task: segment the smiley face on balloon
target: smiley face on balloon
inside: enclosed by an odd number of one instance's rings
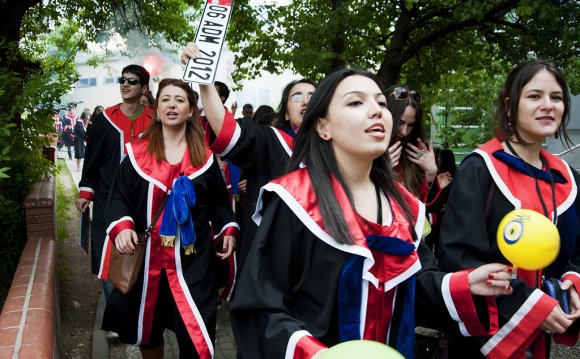
[[[497,240],[498,246],[501,252],[507,260],[517,267],[528,270],[536,270],[544,268],[550,265],[556,258],[560,249],[560,238],[558,230],[554,224],[547,218],[541,214],[532,210],[526,209],[519,209],[510,212],[503,218],[499,225],[497,232]]]

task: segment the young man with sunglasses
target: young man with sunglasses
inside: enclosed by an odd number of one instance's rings
[[[77,209],[83,212],[88,209],[90,202],[93,201],[93,212],[91,236],[91,265],[93,274],[98,274],[100,267],[103,247],[106,235],[107,222],[105,208],[111,185],[121,161],[126,155],[125,143],[138,139],[140,134],[146,130],[154,117],[154,112],[151,107],[141,105],[140,100],[143,93],[148,90],[150,75],[142,66],[133,64],[126,67],[122,70],[122,76],[118,80],[122,102],[107,109],[92,119],[91,134],[91,140],[86,149],[85,158],[81,179],[79,183],[79,198],[76,204]],[[106,280],[103,284],[105,298],[108,298],[112,290],[112,285]]]

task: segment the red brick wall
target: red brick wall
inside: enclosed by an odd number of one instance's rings
[[[27,232],[28,238],[23,251],[0,317],[0,358],[56,358],[60,356],[58,335],[60,318],[59,313],[58,274],[56,240],[55,180],[53,176],[45,181],[37,183],[23,204],[26,212]]]

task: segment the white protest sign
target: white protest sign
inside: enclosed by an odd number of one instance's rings
[[[228,26],[231,15],[233,4],[233,0],[207,0],[194,42],[200,47],[201,57],[197,59],[190,59],[187,64],[183,77],[183,81],[204,84],[212,84],[214,83],[218,65]]]

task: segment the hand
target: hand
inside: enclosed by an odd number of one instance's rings
[[[569,304],[570,314],[566,317],[574,321],[580,317],[580,298],[578,293],[574,286],[573,282],[570,280],[565,280],[562,284],[560,289],[568,291],[568,302]]]
[[[122,254],[134,254],[136,246],[138,242],[138,237],[135,231],[130,229],[125,229],[119,233],[115,239],[115,246],[118,252]]]
[[[543,323],[538,328],[542,330],[549,334],[557,333],[561,334],[564,333],[573,322],[573,320],[569,319],[558,304],[553,309],[551,313],[545,318]]]
[[[414,145],[408,142],[405,150],[408,159],[412,162],[420,166],[424,171],[428,182],[432,182],[434,180],[437,173],[437,167],[434,154],[432,143],[430,142],[425,146],[424,142],[420,139],[418,139],[418,146],[414,146]]]
[[[247,180],[245,179],[241,180],[240,180],[238,184],[238,188],[240,191],[245,193],[247,188]]]
[[[388,148],[388,153],[390,157],[392,166],[394,168],[398,165],[402,150],[401,141],[398,141]]]
[[[85,211],[89,206],[91,202],[90,200],[83,198],[79,198],[76,203],[76,208],[81,212],[85,212]]]
[[[443,172],[445,173],[442,173],[437,176],[439,183],[441,189],[443,189],[449,185],[453,180],[453,179],[452,175],[448,172]]]
[[[512,294],[513,290],[510,283],[512,276],[513,268],[502,264],[490,263],[479,267],[470,272],[468,276],[469,280],[469,286],[470,292],[474,295],[487,296],[508,295]]]
[[[221,251],[216,251],[216,255],[223,260],[228,258],[233,252],[236,246],[236,239],[235,237],[230,235],[226,235],[223,240],[222,249]]]
[[[190,59],[196,59],[200,57],[201,55],[198,45],[192,42],[189,42],[186,47],[183,51],[181,56],[181,60],[183,64],[187,64]]]

